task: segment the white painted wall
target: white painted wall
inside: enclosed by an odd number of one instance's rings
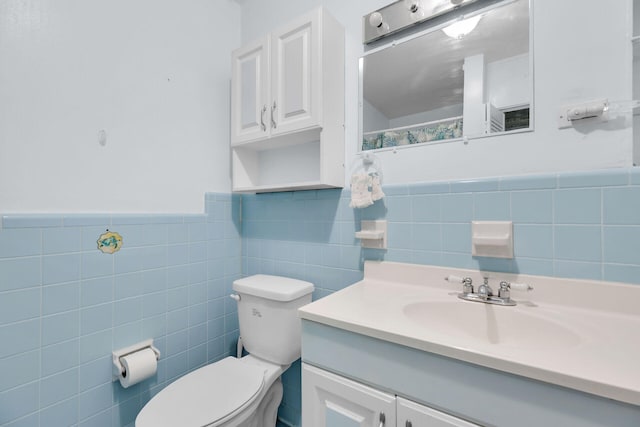
[[[229,101],[230,51],[240,45],[240,6],[231,0],[54,0],[1,0],[0,5],[0,213],[31,212],[202,212],[205,191],[230,191],[229,154]],[[108,138],[105,146],[98,145],[98,132],[106,129]]]
[[[616,167],[629,167],[632,163],[632,134],[630,117],[604,124],[584,125],[577,129],[557,129],[557,115],[559,105],[604,97],[614,100],[629,99],[631,95],[631,58],[629,16],[631,0],[608,2],[606,7],[598,0],[532,0],[533,6],[535,102],[534,120],[535,132],[504,136],[495,136],[472,140],[468,145],[453,143],[412,147],[378,154],[384,164],[385,183],[400,183],[433,180],[458,179],[505,175],[519,175],[574,170],[587,170]],[[346,28],[346,165],[351,164],[358,145],[358,58],[364,51],[361,41],[361,19],[363,15],[387,4],[391,0],[242,0],[242,40],[248,42],[318,5],[324,5]]]

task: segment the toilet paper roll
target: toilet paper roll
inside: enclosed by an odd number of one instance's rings
[[[155,352],[150,348],[145,348],[145,349],[129,354],[120,358],[120,360],[125,372],[120,374],[119,381],[124,388],[127,388],[152,376],[157,372],[157,362]]]

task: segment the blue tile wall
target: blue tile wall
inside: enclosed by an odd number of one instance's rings
[[[349,190],[306,191],[251,195],[207,194],[205,215],[5,215],[0,225],[0,353],[0,371],[7,373],[0,382],[0,426],[129,426],[144,403],[173,380],[198,367],[234,353],[238,324],[235,304],[227,298],[234,278],[257,273],[276,274],[311,281],[317,286],[313,298],[321,298],[361,279],[364,259],[376,259],[508,272],[640,283],[640,172],[634,168],[609,171],[385,186],[386,197],[367,209],[349,209]],[[110,380],[110,351],[152,336],[163,354],[157,376],[126,390]],[[471,257],[470,221],[477,219],[514,221],[515,259],[508,260]],[[300,426],[300,362],[283,374],[285,393],[280,410],[281,425]],[[389,223],[389,248],[385,251],[361,248],[354,235],[362,219],[387,219]],[[126,241],[123,249],[112,256],[97,252],[95,239],[107,228],[120,232]]]
[[[364,259],[375,259],[516,273],[640,283],[640,172],[633,168],[589,172],[520,177],[384,186],[386,197],[368,208],[355,210],[348,207],[350,194],[348,190],[320,190],[243,196],[242,274],[247,275],[260,273],[284,275],[313,282],[316,286],[314,298],[320,298],[361,279]],[[514,258],[509,260],[471,257],[471,220],[511,220],[514,224]],[[361,249],[354,235],[362,219],[388,219],[388,250]],[[285,375],[285,396],[279,412],[284,425],[300,426],[299,383],[299,367],[295,364]]]
[[[131,425],[142,406],[156,393],[176,378],[194,369],[234,353],[238,334],[233,305],[223,301],[230,291],[232,281],[240,276],[241,254],[240,197],[227,194],[206,194],[206,214],[199,215],[5,215],[0,225],[0,370],[0,426],[77,426],[122,427]],[[152,337],[162,353],[157,376],[127,389],[111,381],[111,351],[137,342]],[[122,250],[112,255],[97,251],[96,239],[107,228],[120,233],[125,241]]]

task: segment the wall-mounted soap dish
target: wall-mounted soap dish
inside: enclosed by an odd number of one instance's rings
[[[472,221],[472,256],[505,258],[513,258],[513,226],[511,221]]]
[[[363,220],[361,223],[361,230],[355,233],[355,237],[361,240],[361,246],[366,248],[387,249],[387,220]]]

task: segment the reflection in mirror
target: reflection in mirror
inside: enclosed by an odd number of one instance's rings
[[[532,106],[532,80],[531,76],[529,7],[528,0],[507,0],[491,7],[460,16],[446,24],[427,30],[369,52],[361,60],[361,86],[362,150],[426,143],[466,137],[470,138],[531,129],[529,117]]]

